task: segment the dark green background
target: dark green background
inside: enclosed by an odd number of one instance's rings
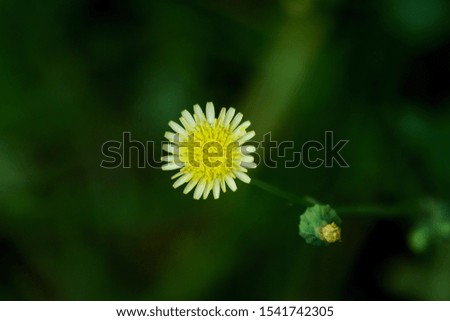
[[[436,236],[433,229],[447,219],[450,179],[450,3],[444,0],[377,0],[365,1],[323,0],[243,1],[48,0],[40,1],[0,0],[0,298],[4,300],[91,300],[227,299],[231,300],[450,299],[450,258],[448,235]],[[335,207],[370,203],[394,207],[396,203],[425,204],[418,217],[406,211],[397,215],[365,213],[341,214],[343,221],[343,243],[324,248],[309,246],[298,235],[298,220],[305,207],[290,204],[251,185],[239,184],[238,192],[223,194],[220,200],[194,201],[171,187],[170,173],[149,169],[100,169],[102,143],[108,140],[120,140],[123,131],[130,131],[134,139],[161,141],[169,120],[177,120],[182,109],[212,101],[218,106],[234,106],[250,120],[259,140],[269,130],[276,140],[294,140],[298,146],[311,139],[323,141],[324,131],[333,130],[336,138],[351,140],[342,153],[351,168],[292,169],[260,167],[250,175],[299,195],[309,194]]]

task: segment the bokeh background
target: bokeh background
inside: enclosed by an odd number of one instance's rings
[[[445,0],[283,0],[279,1],[233,0],[150,1],[142,0],[0,0],[0,299],[7,300],[435,300],[450,300],[449,191],[450,165],[450,3]],[[227,193],[218,200],[196,201],[171,187],[170,173],[149,168],[137,169],[135,154],[132,169],[101,169],[101,145],[108,140],[121,140],[122,132],[131,131],[133,140],[161,142],[169,120],[177,120],[182,109],[212,101],[218,106],[234,106],[251,121],[259,139],[270,130],[275,140],[294,140],[299,148],[306,140],[323,140],[325,130],[334,130],[335,138],[351,140],[341,153],[351,168],[292,169],[259,167],[251,176],[300,196],[307,193],[335,207],[369,204],[388,209],[406,203],[405,210],[343,212],[343,243],[328,247],[310,247],[298,235],[298,220],[305,207],[290,203],[253,185],[240,184],[237,193]]]

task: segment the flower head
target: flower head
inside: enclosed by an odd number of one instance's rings
[[[307,208],[305,212],[300,216],[299,235],[303,237],[307,243],[320,246],[325,246],[341,240],[341,229],[339,226],[342,222],[335,210],[328,205],[321,205],[317,204]]]
[[[222,108],[217,118],[213,104],[209,102],[206,106],[206,115],[202,110],[199,105],[195,105],[193,115],[187,110],[182,111],[180,121],[181,125],[173,121],[168,122],[174,132],[165,132],[165,138],[170,142],[163,145],[163,149],[170,154],[161,158],[168,163],[162,166],[162,170],[180,170],[171,178],[176,180],[173,185],[175,189],[186,183],[183,193],[187,194],[194,189],[194,199],[207,199],[212,190],[213,197],[218,200],[221,190],[226,193],[226,186],[234,192],[237,188],[235,181],[236,177],[247,184],[251,180],[247,173],[247,168],[255,168],[254,157],[248,154],[255,152],[256,148],[250,145],[243,145],[256,135],[254,131],[247,132],[246,130],[250,125],[250,121],[241,122],[243,117],[241,113],[235,114],[235,108]]]
[[[328,243],[334,243],[341,240],[341,230],[339,226],[337,226],[335,222],[331,222],[333,223],[328,224],[321,228],[320,232],[321,238],[324,241]]]

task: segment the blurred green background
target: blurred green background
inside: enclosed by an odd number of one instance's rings
[[[391,300],[395,299],[450,300],[450,246],[448,241],[450,168],[450,3],[445,0],[293,0],[271,1],[241,0],[193,1],[97,0],[0,0],[0,300]],[[311,139],[323,141],[324,130],[333,130],[336,138],[351,140],[342,153],[351,168],[289,169],[260,167],[250,175],[299,195],[309,194],[335,207],[372,203],[389,207],[401,202],[420,207],[419,213],[379,214],[366,212],[340,213],[344,221],[342,243],[324,248],[309,246],[298,235],[298,216],[306,209],[241,182],[236,193],[226,193],[218,200],[196,201],[171,187],[170,173],[150,169],[133,169],[100,169],[102,143],[108,140],[120,140],[124,131],[130,131],[134,140],[161,142],[169,120],[177,120],[182,109],[212,101],[218,106],[234,106],[250,120],[259,140],[269,130],[275,140],[295,140],[298,146]]]

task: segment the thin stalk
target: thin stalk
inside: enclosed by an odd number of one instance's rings
[[[339,213],[351,215],[366,214],[371,214],[378,217],[409,216],[413,214],[416,214],[422,210],[422,208],[416,205],[415,202],[409,202],[407,203],[400,203],[398,204],[385,206],[385,205],[370,204],[366,205],[360,205],[338,206],[334,209]]]
[[[394,205],[386,206],[374,204],[341,206],[333,207],[339,214],[351,215],[366,214],[370,214],[374,216],[381,217],[406,216],[420,212],[421,208],[414,202],[405,202]],[[255,186],[269,193],[277,196],[293,203],[308,207],[317,204],[322,204],[314,198],[308,195],[300,196],[283,190],[269,183],[253,178],[251,185]]]
[[[257,187],[265,191],[282,198],[292,203],[296,203],[301,205],[308,206],[319,204],[319,202],[313,198],[307,195],[303,196],[299,196],[285,191],[277,187],[265,182],[258,179],[252,178],[252,185]]]

